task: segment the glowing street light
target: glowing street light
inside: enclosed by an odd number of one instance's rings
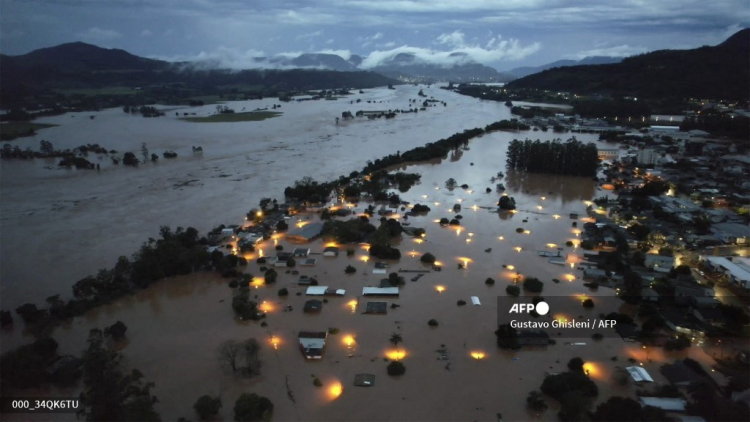
[[[436,290],[440,293],[444,292],[445,291],[445,287],[443,286],[438,285],[437,287],[436,285]]]

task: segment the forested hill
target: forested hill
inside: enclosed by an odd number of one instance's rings
[[[661,50],[624,59],[621,63],[599,65],[575,66],[552,69],[516,80],[508,84],[508,88],[530,88],[570,92],[578,94],[606,94],[649,98],[660,97],[684,97],[722,99],[738,99],[747,100],[750,96],[750,29],[743,29],[717,46],[707,46],[690,50]]]
[[[282,92],[296,92],[308,90],[352,88],[369,88],[400,83],[395,80],[376,73],[363,71],[349,72],[309,69],[271,70],[252,69],[239,71],[215,69],[211,70],[197,70],[184,63],[172,63],[135,56],[123,50],[107,49],[84,43],[71,43],[34,51],[22,56],[0,55],[0,69],[3,82],[0,86],[0,95],[3,107],[10,108],[14,107],[33,106],[47,102],[54,103],[60,102],[60,94],[66,90],[100,90],[110,87],[150,90],[153,94],[158,88],[156,99],[160,100],[199,95],[214,95],[238,86],[252,87],[254,94],[265,96],[275,96]]]

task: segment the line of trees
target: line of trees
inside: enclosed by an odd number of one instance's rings
[[[506,163],[508,168],[535,173],[546,173],[566,175],[592,177],[596,175],[598,164],[598,153],[596,145],[592,143],[585,144],[572,138],[564,142],[560,140],[542,142],[538,140],[533,141],[529,139],[523,141],[513,140],[508,146]]]

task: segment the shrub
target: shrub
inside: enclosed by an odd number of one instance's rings
[[[232,280],[231,282],[230,280],[229,286],[230,288],[234,288],[238,287],[239,283],[237,280]]]
[[[585,308],[589,309],[594,307],[594,303],[592,299],[588,298],[582,302],[582,306]]]
[[[272,268],[269,268],[265,273],[264,279],[266,284],[273,284],[276,282],[278,275],[276,271]]]
[[[543,282],[534,277],[530,277],[524,280],[523,285],[524,290],[527,290],[531,292],[538,293],[542,292],[543,288]]]
[[[406,369],[403,363],[399,361],[392,361],[387,367],[387,371],[388,375],[395,376],[400,376],[404,374],[405,374]]]
[[[455,219],[450,220],[449,225],[455,226],[459,226],[460,225],[460,221],[458,219],[454,218]]]
[[[485,284],[488,285],[493,285],[495,284],[495,280],[491,278],[487,278],[485,281]]]
[[[288,296],[289,293],[287,288],[281,288],[278,292],[278,296],[283,297]]]
[[[444,217],[440,219],[439,224],[444,226],[449,224],[449,219]]]
[[[320,380],[319,378],[315,377],[313,381],[313,385],[317,387],[319,387],[323,386],[323,384]]]
[[[339,333],[339,329],[335,327],[329,327],[328,329],[328,333],[332,335],[335,335]]]
[[[431,319],[428,321],[428,325],[432,327],[434,327],[438,326],[438,321],[435,319]]]
[[[287,262],[287,267],[295,267],[296,263],[296,262],[293,258],[289,258]]]
[[[522,228],[517,228],[516,231],[516,233],[523,233],[524,231],[524,229]]]
[[[466,305],[466,301],[462,300],[458,300],[457,303],[458,306],[462,306]]]
[[[593,242],[588,240],[585,240],[581,242],[581,246],[583,249],[590,250],[594,249],[595,246]]]
[[[513,296],[516,297],[520,295],[520,289],[518,286],[514,285],[508,285],[506,288],[506,292],[509,296]]]
[[[243,393],[237,400],[234,407],[234,420],[239,421],[266,421],[271,420],[273,412],[274,405],[268,398],[256,395],[258,394]]]
[[[355,250],[350,248],[348,249],[347,250],[346,255],[349,256],[353,256],[355,254]]]
[[[571,241],[566,241],[565,245],[568,247],[571,247],[575,244]]]
[[[275,250],[280,251],[281,251],[285,248],[281,245],[277,245],[276,247],[275,245]]]
[[[348,265],[345,269],[345,273],[347,274],[351,274],[356,272],[356,268],[350,265]]]
[[[266,262],[266,258],[264,257],[259,257],[256,261],[256,263],[261,264],[265,264]]]
[[[280,220],[277,224],[276,226],[276,230],[280,232],[282,232],[288,230],[288,225],[284,220]]]
[[[424,263],[433,264],[436,260],[435,256],[432,254],[428,252],[429,253],[426,253],[420,257],[420,261]]]

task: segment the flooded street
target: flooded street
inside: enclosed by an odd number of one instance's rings
[[[581,339],[587,345],[573,346],[570,339],[558,339],[556,345],[509,352],[496,347],[497,302],[517,273],[544,281],[543,296],[571,297],[569,307],[554,310],[567,316],[596,315],[613,309],[582,309],[578,295],[613,295],[607,287],[592,291],[582,285],[580,269],[549,263],[536,251],[560,249],[572,264],[582,250],[564,246],[567,241],[579,242],[569,214],[580,213],[579,227],[583,225],[587,200],[606,194],[590,179],[558,176],[509,174],[494,183],[490,178],[505,170],[505,148],[513,138],[551,139],[559,136],[550,132],[495,132],[471,141],[468,148],[439,163],[404,165],[403,171],[422,173],[421,182],[400,198],[432,208],[427,215],[400,220],[427,230],[424,240],[404,236],[399,245],[403,257],[387,271],[430,269],[418,259],[426,252],[434,254],[444,269],[411,281],[415,273],[400,273],[406,280],[397,299],[361,298],[362,286],[378,286],[382,275],[372,273],[374,262],[360,245],[353,256],[324,257],[317,254],[318,266],[295,268],[326,286],[347,290],[343,297],[330,297],[319,314],[303,314],[305,288],[296,284],[298,276],[280,272],[277,284],[251,289],[268,312],[267,326],[235,320],[231,307],[232,290],[226,280],[207,272],[160,282],[149,289],[91,312],[55,330],[61,354],[80,354],[91,328],[108,326],[121,319],[128,327],[126,343],[112,346],[121,349],[125,365],[138,369],[154,384],[162,419],[196,418],[191,404],[202,394],[221,395],[223,420],[231,420],[233,403],[242,392],[254,392],[272,399],[276,421],[477,420],[557,420],[555,405],[538,417],[525,409],[527,392],[539,389],[546,372],[563,372],[569,359],[582,356],[599,388],[598,403],[613,395],[634,396],[635,386],[618,386],[611,375],[631,358],[643,363],[658,383],[664,381],[657,367],[685,354],[650,353],[648,362],[638,343],[628,343],[619,338]],[[367,160],[443,138],[459,131],[510,117],[508,108],[499,103],[479,101],[432,87],[424,92],[449,105],[391,119],[334,124],[334,117],[346,110],[408,108],[408,98],[416,98],[417,87],[403,86],[394,91],[379,88],[358,97],[391,103],[351,105],[343,100],[283,104],[281,117],[260,122],[225,124],[191,124],[169,117],[149,119],[124,115],[120,109],[103,111],[95,118],[61,116],[47,120],[63,124],[23,141],[28,146],[47,138],[58,148],[97,142],[109,149],[138,151],[144,141],[152,152],[174,149],[181,157],[135,168],[112,167],[104,160],[101,173],[43,169],[52,163],[2,162],[2,278],[3,309],[29,301],[40,303],[52,293],[69,294],[73,282],[101,267],[110,267],[119,255],[131,253],[162,225],[194,226],[203,232],[220,223],[240,223],[245,212],[265,196],[280,198],[284,187],[307,175],[323,181],[361,168]],[[216,351],[224,340],[243,340],[253,337],[261,343],[261,376],[241,380],[222,368]],[[296,335],[301,331],[323,331],[337,327],[340,333],[329,336],[322,361],[307,362],[300,352]],[[517,213],[496,213],[496,183],[503,183],[517,204]],[[402,352],[407,374],[400,377],[387,376],[385,359]],[[382,315],[362,314],[368,300],[384,300],[401,306]],[[24,342],[20,321],[13,330],[2,332],[3,351]],[[455,217],[454,204],[461,204],[461,227],[440,227],[436,220]],[[355,374],[376,374],[373,388],[353,387]],[[243,271],[259,276],[256,254],[247,254],[252,261]],[[237,109],[271,105],[265,100],[232,105]],[[449,190],[444,184],[449,177],[470,188]],[[310,243],[312,253],[321,253],[329,238]],[[394,331],[404,338],[397,351],[388,340]],[[259,246],[270,256],[275,245],[270,239]],[[690,356],[705,362],[711,361],[696,347]],[[203,157],[190,154],[191,145],[203,145]],[[595,135],[576,135],[580,141],[595,141]],[[288,252],[295,246],[282,239],[277,241]],[[284,299],[276,294],[283,286],[291,293]],[[357,268],[356,274],[343,274],[347,264]],[[321,379],[323,387],[313,386],[313,375]],[[470,296],[476,296],[482,305],[472,306]],[[439,326],[427,326],[434,317]],[[442,348],[449,359],[440,359]]]

